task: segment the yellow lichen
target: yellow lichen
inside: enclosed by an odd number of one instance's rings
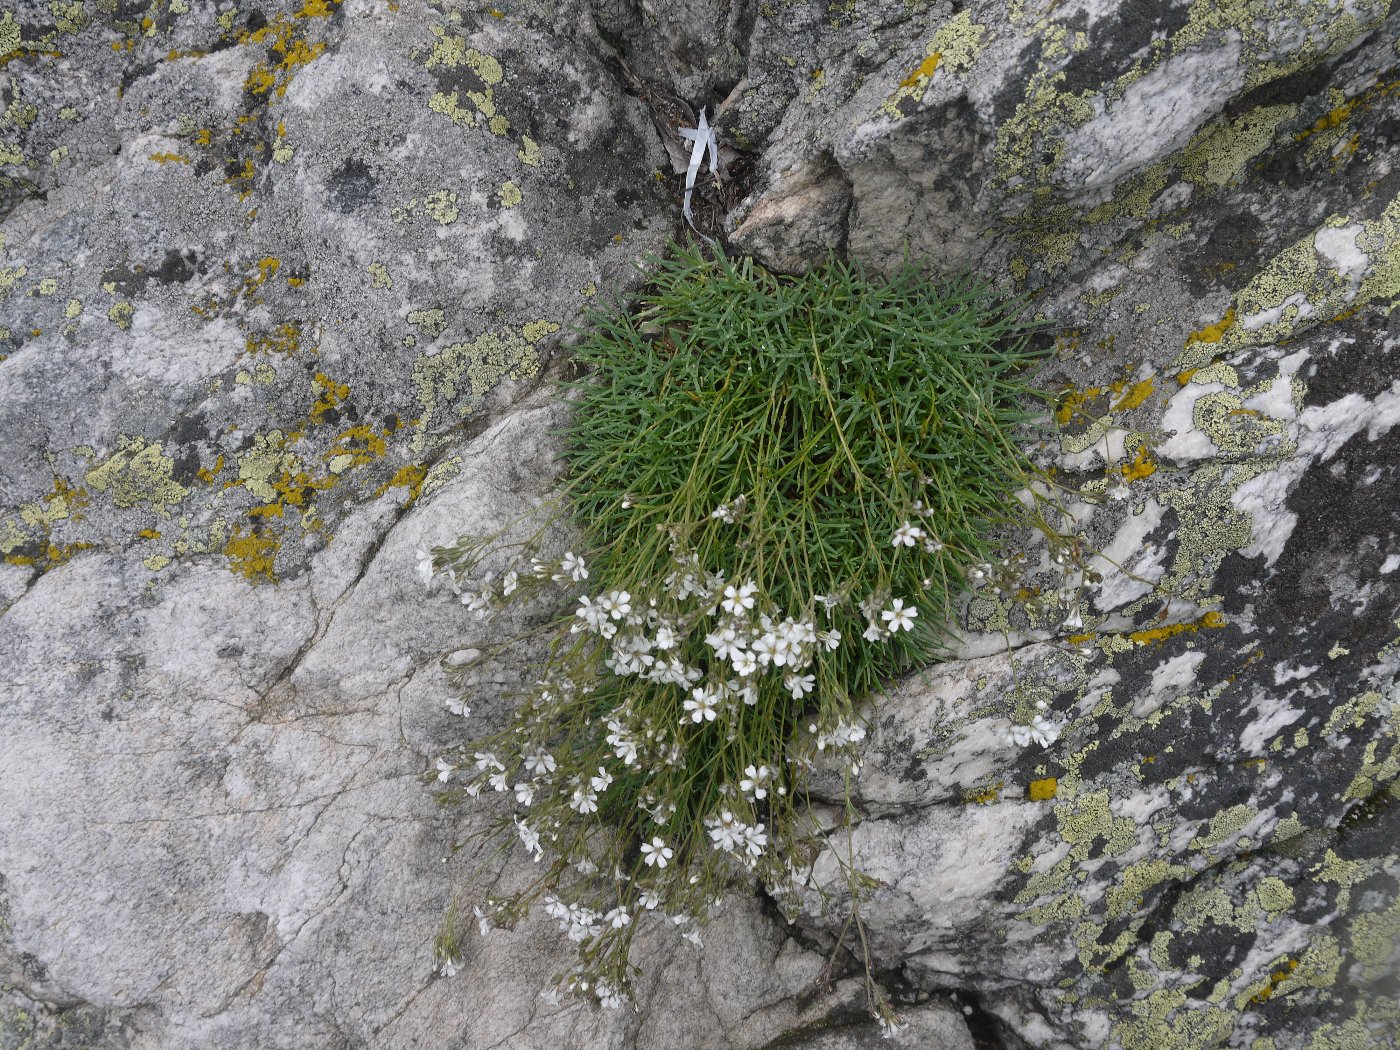
[[[231,570],[243,575],[253,582],[276,583],[275,558],[279,548],[278,540],[270,534],[253,530],[245,533],[242,526],[235,526],[223,549]]]

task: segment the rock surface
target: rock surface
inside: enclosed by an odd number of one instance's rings
[[[752,194],[730,218],[734,243],[782,269],[803,267],[836,248],[883,267],[908,254],[950,271],[969,265],[1031,297],[1056,336],[1045,382],[1066,387],[1060,469],[1098,501],[1074,506],[1103,578],[1031,622],[988,591],[971,603],[965,652],[897,690],[875,715],[861,787],[856,863],[885,884],[862,909],[880,972],[906,1007],[914,1046],[1331,1049],[1394,1046],[1400,927],[1400,756],[1395,731],[1400,559],[1394,302],[1400,295],[1400,20],[1385,4],[1157,2],[781,5],[523,3],[489,11],[414,2],[118,3],[89,0],[0,11],[0,436],[6,449],[0,551],[0,1047],[873,1046],[855,973],[813,995],[843,913],[814,906],[790,929],[761,895],[736,895],[706,929],[703,952],[661,937],[641,949],[647,978],[635,1013],[599,1013],[540,1000],[568,945],[546,921],[474,941],[456,978],[435,976],[431,942],[445,909],[526,874],[519,857],[484,871],[452,846],[472,830],[431,802],[422,775],[460,729],[438,661],[474,628],[450,595],[421,595],[414,549],[527,512],[549,498],[560,407],[539,387],[567,330],[594,297],[629,287],[635,257],[661,248],[677,217],[671,162],[614,60],[697,108],[730,99],[719,126],[757,162]],[[1043,703],[1065,730],[1050,747],[1012,748],[1004,731]],[[506,717],[486,696],[473,718]],[[956,988],[972,1020],[942,999]]]

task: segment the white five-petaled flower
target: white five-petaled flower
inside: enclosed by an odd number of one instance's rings
[[[813,691],[815,683],[815,677],[811,674],[800,676],[794,673],[788,673],[785,677],[785,687],[789,689],[793,699],[800,699],[805,695]]]
[[[917,545],[918,541],[924,538],[925,534],[921,528],[905,520],[895,532],[892,541],[893,546],[900,546],[913,547]]]
[[[445,761],[444,759],[439,759],[436,764],[437,774],[437,780],[440,782],[445,782],[449,780],[452,774],[458,767]]]
[[[581,814],[597,813],[598,809],[597,804],[597,794],[593,790],[579,786],[573,792],[569,804],[570,808]]]
[[[903,599],[892,599],[891,608],[881,612],[881,617],[888,625],[889,631],[894,632],[902,629],[907,631],[912,629],[913,619],[918,613],[917,607],[911,606],[905,608]]]
[[[605,922],[615,929],[620,929],[631,922],[631,917],[629,912],[623,907],[619,906],[612,909],[603,916]]]
[[[747,677],[753,674],[757,668],[757,659],[753,653],[741,650],[734,653],[732,657],[732,661],[735,672],[742,677]]]
[[[513,593],[517,587],[518,583],[518,573],[513,570],[507,572],[502,582],[502,591],[503,595],[507,596]]]
[[[461,961],[452,956],[448,956],[443,959],[441,963],[440,971],[443,976],[449,978],[454,977],[461,967]]]
[[[567,551],[560,562],[560,572],[552,578],[557,581],[561,581],[566,574],[573,582],[580,582],[588,577],[588,572],[583,558]]]
[[[750,765],[744,770],[745,779],[741,780],[739,786],[741,791],[754,800],[761,800],[767,796],[767,785],[772,772],[767,765],[756,766]]]
[[[681,720],[682,725],[687,719],[697,724],[703,721],[715,721],[717,714],[715,708],[718,698],[717,694],[709,688],[694,688],[692,692],[692,698],[684,701],[684,713]]]
[[[542,776],[553,772],[557,767],[557,763],[554,757],[546,751],[526,755],[524,762],[526,771],[532,775]]]
[[[757,592],[757,586],[751,582],[745,581],[739,586],[729,585],[724,588],[724,597],[721,604],[725,611],[735,615],[754,607],[754,596]]]
[[[766,633],[752,643],[751,651],[761,665],[766,667],[770,662],[781,665],[779,661],[780,655],[777,637],[771,633]],[[781,660],[785,663],[786,657],[785,653],[781,655]]]
[[[598,773],[590,778],[590,785],[595,792],[602,793],[613,783],[614,778],[604,767],[598,766]]]
[[[531,782],[519,782],[514,785],[514,791],[517,803],[528,808],[533,802],[534,796],[536,788]]]
[[[514,823],[522,843],[528,852],[533,855],[534,860],[538,861],[543,855],[543,850],[540,841],[540,834],[516,817]]]
[[[446,700],[445,705],[450,712],[461,717],[469,717],[472,711],[471,707],[459,698],[454,697]]]
[[[660,898],[658,894],[651,890],[645,890],[639,895],[638,902],[647,910],[654,910],[660,905]]]
[[[491,916],[486,912],[482,910],[480,906],[473,906],[473,914],[477,920],[480,935],[485,936],[492,929]]]
[[[642,844],[641,849],[644,862],[649,866],[655,866],[659,868],[665,868],[674,855],[674,851],[659,836],[653,838],[652,842]]]
[[[611,615],[614,620],[621,620],[630,613],[631,609],[629,592],[625,591],[613,591],[606,595],[599,598],[598,602],[606,613]]]
[[[828,651],[833,651],[839,647],[842,637],[840,630],[833,628],[817,634],[817,641],[824,645]]]

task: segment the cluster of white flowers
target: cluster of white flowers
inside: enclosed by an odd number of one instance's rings
[[[721,520],[729,524],[737,522],[744,512],[747,506],[748,498],[746,494],[742,494],[729,502],[720,504],[710,515],[711,519]]]
[[[484,619],[495,609],[504,605],[507,599],[519,589],[522,579],[519,571],[513,568],[505,573],[498,587],[493,584],[495,573],[486,572],[477,584],[477,590],[469,589],[464,582],[464,575],[453,562],[421,548],[416,551],[416,571],[425,588],[430,592],[436,579],[442,577],[448,580],[452,590],[464,605],[480,619]],[[536,580],[543,580],[580,582],[589,576],[584,558],[572,552],[566,552],[559,560],[550,562],[537,559],[531,559],[528,575]]]
[[[900,630],[911,631],[919,611],[917,607],[899,598],[890,599],[886,608],[884,595],[872,595],[858,604],[867,621],[867,626],[862,636],[868,642],[885,642]]]
[[[925,553],[936,554],[944,549],[944,544],[935,538],[929,536],[923,528],[906,520],[895,530],[891,542],[894,547],[921,548]],[[928,509],[920,502],[916,501],[913,508],[916,513],[923,513]]]
[[[1033,716],[1030,725],[1011,724],[1006,731],[1006,739],[1008,743],[1021,748],[1028,747],[1032,742],[1046,748],[1058,739],[1064,728],[1064,723],[1050,720],[1042,713],[1046,708],[1046,701],[1037,701],[1038,712]]]
[[[865,728],[857,723],[838,721],[836,725],[829,729],[823,729],[814,723],[809,725],[809,731],[817,736],[816,744],[818,751],[825,751],[828,747],[841,748],[856,744],[865,738],[866,734]]]
[[[764,823],[747,824],[737,818],[731,810],[724,809],[704,821],[714,848],[734,854],[750,867],[762,856],[768,844],[768,837]]]

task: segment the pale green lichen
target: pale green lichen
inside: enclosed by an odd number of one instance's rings
[[[281,430],[273,430],[267,433],[254,435],[253,446],[240,456],[238,462],[238,477],[246,489],[262,502],[271,503],[277,499],[278,493],[271,482],[283,474],[296,474],[298,467],[297,457],[285,448],[286,437]]]
[[[408,322],[419,330],[426,339],[436,339],[446,327],[445,312],[439,308],[429,308],[409,312],[407,316]]]
[[[536,321],[526,325],[518,332],[485,333],[473,340],[448,345],[436,354],[419,357],[414,367],[414,380],[423,412],[417,423],[420,432],[428,431],[442,402],[464,398],[459,410],[464,415],[478,407],[487,393],[504,379],[521,380],[537,376],[541,363],[534,343],[559,326],[547,321]]]
[[[388,290],[393,288],[393,280],[386,265],[381,262],[372,262],[366,268],[372,279],[371,288]]]
[[[84,479],[90,489],[108,495],[117,508],[131,508],[145,503],[162,516],[168,516],[171,508],[185,499],[190,491],[174,480],[174,459],[164,454],[162,445],[158,442],[149,442],[144,438],[136,436],[119,438],[118,449],[100,465],[87,472]]]
[[[458,196],[455,191],[444,189],[427,195],[424,200],[424,210],[440,224],[447,225],[456,221],[459,216],[459,211],[457,203]]]

